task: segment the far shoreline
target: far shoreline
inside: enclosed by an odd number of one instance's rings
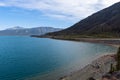
[[[52,39],[61,40],[73,41],[84,42],[95,43],[104,44],[110,46],[117,47],[117,49],[120,45],[120,38],[66,38],[53,36],[32,36],[30,37],[44,38],[48,38]]]

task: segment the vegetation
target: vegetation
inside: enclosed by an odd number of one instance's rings
[[[117,61],[116,70],[119,71],[120,69],[120,46],[117,53]]]
[[[111,74],[116,71],[116,70],[113,64],[111,64],[109,73]]]
[[[116,71],[120,71],[120,48],[119,46],[118,51],[116,57],[116,66],[115,66],[112,64],[111,64],[109,73],[111,74]]]

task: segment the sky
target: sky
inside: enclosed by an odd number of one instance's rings
[[[24,28],[41,27],[52,27],[61,28],[65,28],[69,27],[79,21],[94,13],[107,7],[117,2],[119,2],[119,0],[0,0],[0,30],[17,26],[26,27]]]

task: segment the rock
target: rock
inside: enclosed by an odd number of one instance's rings
[[[113,74],[108,73],[103,76],[102,79],[103,80],[120,80],[120,71],[119,71],[112,73]]]
[[[95,79],[92,77],[91,77],[87,80],[97,80]]]

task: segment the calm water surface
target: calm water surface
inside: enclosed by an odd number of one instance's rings
[[[59,77],[69,73],[82,67],[89,63],[97,57],[97,56],[105,54],[112,53],[116,51],[116,48],[100,44],[94,44],[90,43],[78,42],[70,41],[58,40],[43,38],[22,37],[17,36],[1,36],[0,39],[0,80],[22,80],[27,77],[30,77],[37,76],[36,80],[39,76],[39,80],[50,80],[50,79],[55,80]],[[43,79],[43,77],[47,77],[45,78]],[[29,78],[28,80],[30,80]]]

